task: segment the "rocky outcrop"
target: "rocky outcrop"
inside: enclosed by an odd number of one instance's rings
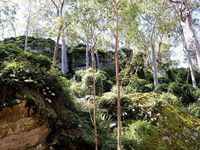
[[[19,100],[18,103],[12,106],[8,106],[1,109],[0,114],[0,150],[24,150],[32,148],[30,147],[35,147],[39,145],[45,140],[47,136],[50,131],[50,129],[46,124],[42,124],[38,121],[38,117],[36,112],[31,108],[27,106],[27,101],[25,100]]]
[[[81,44],[77,44],[79,45],[68,47],[67,57],[68,55],[68,66],[69,72],[73,72],[78,70],[85,69],[86,64],[85,55],[85,45]],[[29,37],[28,40],[28,46],[27,50],[32,52],[36,54],[41,54],[46,56],[52,59],[53,55],[54,48],[55,44],[55,41],[51,39]],[[114,56],[115,56],[113,51],[98,51],[99,58],[101,70],[114,70],[115,65]],[[25,36],[21,36],[17,37],[13,37],[5,39],[1,42],[7,44],[12,43],[17,45],[21,48],[24,49],[24,46]],[[61,45],[59,45],[58,50],[58,57],[57,59],[59,60],[56,66],[59,68],[61,68]],[[91,54],[90,57],[90,66],[91,64]],[[97,60],[96,56],[95,55],[95,60]]]

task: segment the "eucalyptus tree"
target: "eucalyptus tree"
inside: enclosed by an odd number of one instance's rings
[[[191,38],[188,33],[186,35],[186,30],[182,28],[184,27],[181,21],[180,16],[180,8],[176,7],[178,6],[173,4],[173,11],[172,11],[175,17],[175,19],[174,21],[176,25],[176,29],[174,31],[173,39],[174,37],[173,43],[175,43],[176,48],[179,43],[183,49],[183,51],[187,60],[190,73],[192,81],[192,84],[194,88],[197,88],[197,86],[195,74],[195,70],[197,69],[195,63],[196,65],[197,57],[195,57],[195,47],[193,43],[191,42]],[[194,8],[193,10],[195,10]],[[188,37],[185,37],[186,36]]]
[[[26,23],[25,36],[24,51],[27,51],[28,45],[28,38],[31,30],[31,26],[33,27],[37,24],[34,24],[34,20],[36,22],[38,22],[40,17],[38,16],[40,15],[42,11],[45,6],[45,3],[43,6],[43,4],[41,5],[40,1],[36,0],[24,0],[26,1],[22,1],[21,6],[22,4],[25,9],[25,11],[26,13],[23,12],[24,17],[25,15],[26,21],[25,21]]]
[[[29,33],[30,23],[32,10],[32,6],[33,0],[28,0],[28,15],[26,28],[25,35],[24,51],[27,51],[27,46]]]
[[[195,76],[195,72],[193,66],[194,68],[190,53],[188,47],[188,46],[185,40],[184,34],[182,35],[180,35],[181,41],[183,46],[183,50],[186,55],[188,62],[191,76],[192,82],[193,87],[196,89],[198,88],[197,85],[196,79]]]
[[[44,11],[44,15],[46,16],[46,25],[45,23],[44,31],[47,31],[47,34],[51,36],[52,38],[56,38],[56,40],[52,59],[56,66],[60,62],[58,54],[60,39],[62,44],[61,49],[61,70],[65,75],[68,71],[68,66],[67,47],[68,43],[66,42],[70,41],[65,39],[68,37],[68,29],[71,24],[72,18],[72,16],[74,12],[74,8],[76,1],[72,0],[51,0],[50,3],[51,1],[50,5],[47,6]],[[48,2],[50,1],[45,1]]]
[[[16,37],[17,33],[16,32],[16,27],[15,25],[17,12],[18,4],[12,1],[8,0],[1,0],[0,3],[1,10],[0,11],[0,25],[1,33],[0,31],[1,38],[5,39],[3,38],[13,35]],[[10,28],[13,31],[11,32],[10,33]]]
[[[65,37],[65,30],[63,27],[62,32],[62,45],[61,60],[61,71],[64,73],[62,74],[66,74],[69,70],[68,69],[68,64],[67,51],[67,47]]]
[[[160,56],[157,58],[161,59],[161,51],[164,52],[163,50],[166,49],[165,56],[168,48],[166,46],[166,44],[169,45],[168,38],[170,34],[173,30],[175,26],[174,20],[173,16],[169,16],[171,9],[165,0],[160,1],[156,0],[152,0],[142,1],[137,0],[135,1],[131,1],[130,6],[129,5],[130,9],[135,10],[134,13],[128,12],[128,14],[132,17],[126,17],[124,23],[127,28],[121,31],[125,34],[123,34],[125,37],[126,43],[130,43],[134,48],[135,49],[143,49],[145,53],[146,51],[148,63],[149,61],[151,65],[148,67],[153,71],[154,83],[155,88],[158,84],[158,67],[157,60],[159,60],[155,57]]]
[[[108,24],[109,20],[107,14],[108,16],[108,9],[103,5],[100,4],[98,0],[79,0],[77,4],[77,19],[74,23],[75,28],[73,29],[75,30],[73,34],[75,36],[82,42],[83,42],[86,47],[86,69],[88,69],[90,65],[90,55],[96,55],[95,59],[94,60],[94,67],[100,69],[100,63],[98,57],[99,59],[97,48],[99,42],[99,38],[103,36],[102,35],[104,32],[106,28],[106,24]],[[93,49],[94,53],[95,54],[92,54],[91,49]]]
[[[55,17],[58,18],[62,18],[63,14],[63,9],[65,4],[65,0],[51,0],[51,2],[53,5],[55,9],[56,15]],[[58,53],[58,49],[60,38],[63,25],[61,24],[59,24],[57,35],[57,37],[54,50],[53,57],[53,61],[56,65],[57,61]]]
[[[92,25],[90,24],[89,19],[90,17],[91,19],[90,13],[88,13],[89,9],[87,9],[88,3],[88,1],[78,1],[76,5],[76,14],[75,18],[77,19],[73,19],[70,33],[69,33],[71,37],[72,37],[78,41],[79,41],[85,44],[86,46],[86,69],[90,68],[89,67],[89,33]]]
[[[181,25],[182,25],[185,36],[186,43],[188,44],[191,39],[194,42],[196,55],[198,63],[199,68],[200,70],[200,44],[198,39],[194,28],[192,22],[193,21],[192,18],[192,14],[190,6],[192,2],[194,2],[195,1],[183,0],[168,0],[172,3],[179,5],[179,12]]]
[[[115,54],[116,76],[117,93],[117,109],[118,131],[118,143],[117,148],[118,150],[122,150],[122,130],[121,113],[121,98],[120,87],[120,83],[119,66],[118,54],[119,42],[119,32],[118,34],[119,30],[118,31],[119,27],[119,8],[120,0],[115,0],[117,1],[113,2],[113,5],[116,18],[116,32],[115,37],[116,41],[115,50]]]
[[[177,29],[176,28],[175,33],[178,37],[177,39],[176,37],[176,42],[179,38],[179,41],[178,42],[181,43],[182,47],[183,47],[183,51],[187,59],[189,68],[192,81],[192,84],[195,89],[197,88],[197,83],[196,81],[194,65],[193,60],[197,60],[191,56],[196,55],[191,53],[195,51],[190,49],[192,44],[186,42],[186,38],[184,32],[183,33],[183,28],[180,21],[179,16],[179,12],[178,12],[179,10],[175,7],[174,7],[176,19]],[[176,43],[177,45],[177,41]]]

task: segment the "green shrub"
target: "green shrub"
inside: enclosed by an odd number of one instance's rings
[[[0,55],[1,57],[0,64],[4,62],[2,61],[9,61],[14,59],[18,59],[19,57],[22,58],[24,54],[22,49],[20,49],[17,45],[13,44],[0,44]]]
[[[89,70],[81,70],[76,72],[73,81],[74,79],[74,85],[72,87],[74,90],[77,93],[75,90],[79,91],[81,90],[83,94],[76,94],[74,94],[79,96],[77,97],[81,97],[87,95],[92,95],[93,93],[93,74],[91,69],[87,69]],[[111,90],[113,84],[111,80],[109,80],[109,77],[107,73],[103,71],[97,71],[96,73],[95,71],[96,88],[96,94],[98,95],[102,95],[102,93],[107,92]],[[79,86],[76,87],[74,86],[75,84]]]
[[[152,72],[151,72],[147,70],[145,70],[145,75],[144,79],[148,82],[151,83],[153,83],[153,76]]]
[[[169,84],[169,79],[166,77],[159,77],[158,80],[159,84],[164,84],[162,83]]]
[[[170,84],[168,88],[168,92],[173,94],[178,97],[182,99],[182,101],[184,104],[188,104],[195,101],[195,95],[194,93],[195,89],[191,86],[193,85],[187,84],[183,84],[175,82],[174,82],[170,83]]]
[[[168,90],[168,84],[164,83],[160,84],[153,90],[157,93],[164,93],[162,92],[166,93]]]
[[[129,126],[124,132],[123,136],[124,148],[127,150],[133,150],[131,149],[140,150],[155,150],[162,149],[161,147],[165,146],[164,145],[162,141],[157,141],[157,136],[158,138],[159,132],[158,134],[159,130],[158,127],[151,125],[149,122],[145,121],[137,121],[133,123],[129,125]]]
[[[173,94],[179,97],[181,97],[182,93],[183,92],[181,86],[182,88],[182,84],[181,83],[173,82],[171,83],[170,84],[168,88],[168,92]]]
[[[194,87],[191,86],[193,85],[187,84],[183,84],[182,88],[183,94],[182,92],[182,97],[183,103],[190,104],[188,103],[195,102],[196,98],[195,100],[195,91]]]
[[[134,92],[150,92],[151,91],[151,87],[150,89],[148,86],[145,86],[149,84],[148,83],[146,80],[142,79],[136,79],[132,85],[131,85],[133,89]]]
[[[128,85],[124,86],[123,87],[126,94],[136,92],[141,92],[139,93],[146,92],[151,92],[153,89],[153,85],[148,83],[145,79],[140,79],[135,76],[131,76],[133,77],[130,79],[126,79],[131,81],[130,82]]]
[[[197,101],[191,104],[187,107],[187,109],[190,114],[196,118],[200,119],[200,100],[197,100]]]
[[[162,102],[162,101],[160,97],[162,96],[156,93],[133,93],[135,94],[123,95],[121,98],[121,104],[122,112],[121,112],[124,125],[126,125],[129,121],[130,120],[137,120],[137,119],[141,120],[145,118],[148,120],[151,120],[157,108],[156,109],[156,105],[158,102]],[[102,96],[97,99],[99,110],[101,112],[105,114],[110,115],[115,119],[117,119],[117,94],[112,92],[107,92],[109,93],[106,93]],[[146,108],[150,107],[152,109],[147,110]]]
[[[35,55],[31,53],[27,52],[24,57],[24,59],[25,59],[35,67],[40,68],[45,68],[46,70],[50,70],[51,68],[52,63],[48,57],[41,55]]]
[[[188,69],[184,68],[171,68],[173,69],[169,69],[167,72],[168,80],[169,78],[170,82],[174,82],[187,83]]]
[[[194,92],[195,90],[191,85],[187,84],[183,84],[175,82],[174,82],[170,83],[170,84],[168,88],[168,92],[173,94],[178,97],[181,98],[183,103],[188,104],[195,101],[195,96]]]
[[[198,89],[196,89],[195,94],[197,100],[200,100],[200,88]]]
[[[111,116],[107,116],[100,113],[97,117],[97,127],[99,138],[99,143],[102,150],[115,150],[117,146],[117,139],[116,141],[117,136],[116,132],[111,128],[113,128],[112,124],[116,124],[111,120]]]
[[[183,105],[181,101],[181,99],[180,99],[176,96],[170,93],[163,93],[160,95],[160,99],[159,97],[160,101],[162,101],[164,103],[169,104],[180,107],[183,107]]]

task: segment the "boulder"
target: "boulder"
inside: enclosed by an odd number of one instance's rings
[[[45,140],[48,135],[50,131],[50,129],[47,124],[38,122],[38,118],[37,113],[31,108],[27,106],[27,101],[25,100],[21,100],[16,104],[11,106],[7,106],[1,109],[0,114],[0,149],[3,150],[24,150],[28,149],[32,147],[35,147],[41,144]]]

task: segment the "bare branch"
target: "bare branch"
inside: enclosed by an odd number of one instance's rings
[[[178,4],[182,3],[182,0],[169,0],[170,2],[175,3],[180,3]]]
[[[65,0],[63,0],[61,4],[60,13],[61,17],[62,15],[63,9]]]
[[[185,4],[186,3],[182,2],[179,9],[180,13],[181,21],[184,22],[186,21],[186,18],[183,13],[185,9],[186,9]],[[184,6],[184,7],[183,8],[183,6]]]
[[[54,0],[51,0],[51,1],[56,8],[57,12],[57,16],[59,16],[59,8],[57,4],[56,4]]]

